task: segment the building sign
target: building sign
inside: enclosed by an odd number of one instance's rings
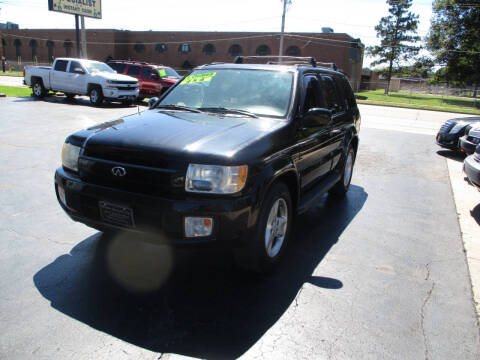
[[[100,19],[102,18],[101,7],[101,0],[49,0],[48,3],[50,11],[54,11],[90,17]]]

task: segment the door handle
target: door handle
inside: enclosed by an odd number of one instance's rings
[[[333,130],[331,131],[330,132],[330,136],[333,137],[341,134],[343,132],[340,130]]]

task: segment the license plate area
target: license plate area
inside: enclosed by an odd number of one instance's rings
[[[99,202],[100,215],[103,221],[119,226],[126,227],[135,227],[133,215],[133,210],[127,207],[110,203],[103,201]]]

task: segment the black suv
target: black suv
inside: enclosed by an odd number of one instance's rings
[[[77,132],[66,138],[62,153],[62,165],[55,173],[55,189],[60,205],[72,219],[100,230],[125,230],[154,234],[159,243],[178,244],[214,243],[229,245],[241,266],[258,271],[267,271],[278,261],[288,242],[295,215],[304,212],[329,190],[331,196],[342,196],[348,191],[359,142],[360,115],[350,84],[342,73],[317,65],[313,58],[294,58],[295,63],[267,64],[246,64],[240,56],[234,63],[211,64],[198,67],[188,76],[168,90],[161,98],[151,101],[149,110]]]

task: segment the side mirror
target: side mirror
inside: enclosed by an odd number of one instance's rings
[[[159,99],[158,97],[154,97],[149,99],[148,104],[149,109],[152,109],[158,101]]]
[[[324,126],[328,125],[332,120],[332,111],[328,109],[322,108],[311,108],[304,115],[302,119],[302,123],[304,127],[308,128]]]

